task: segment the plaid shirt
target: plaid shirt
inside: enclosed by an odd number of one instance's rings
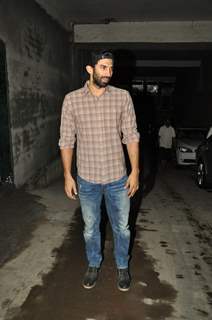
[[[122,143],[126,144],[139,141],[139,134],[137,130],[135,114],[132,100],[129,94],[126,90],[121,89],[111,86],[107,86],[105,92],[99,98],[91,94],[87,82],[83,88],[73,91],[66,95],[63,103],[61,121],[59,145],[61,149],[66,148],[73,148],[77,137],[77,167],[79,176],[90,182],[105,184],[120,179],[126,172],[125,160]]]

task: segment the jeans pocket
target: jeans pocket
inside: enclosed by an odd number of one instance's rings
[[[77,180],[78,190],[79,194],[87,194],[94,193],[96,188],[96,185],[93,183],[91,183],[83,179],[79,176],[77,176]]]
[[[127,175],[124,175],[121,179],[117,181],[117,186],[122,187],[124,187],[127,181],[128,177]]]
[[[125,176],[124,176],[120,179],[109,184],[108,185],[108,190],[112,190],[110,191],[115,192],[121,191],[119,192],[124,191],[126,191],[125,187],[128,177],[126,174]]]

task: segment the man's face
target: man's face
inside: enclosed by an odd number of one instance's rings
[[[92,78],[93,82],[97,87],[102,88],[106,87],[108,84],[112,76],[113,72],[113,60],[111,59],[102,59],[97,62],[97,64],[93,67]]]
[[[167,128],[170,127],[170,122],[171,121],[167,120],[165,121],[165,125]]]

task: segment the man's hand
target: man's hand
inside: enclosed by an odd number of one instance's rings
[[[135,171],[135,172],[132,171],[128,178],[127,182],[126,183],[125,188],[126,188],[130,189],[128,190],[128,194],[129,198],[133,197],[136,192],[139,188],[139,171]]]
[[[65,192],[68,197],[72,199],[76,200],[77,190],[75,181],[70,175],[69,177],[65,177]]]

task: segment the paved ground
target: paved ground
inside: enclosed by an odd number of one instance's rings
[[[86,264],[82,234],[82,223],[78,201],[72,202],[65,198],[61,180],[48,188],[28,193],[23,191],[15,192],[5,198],[10,199],[9,204],[13,203],[10,214],[14,213],[14,206],[20,217],[11,219],[11,223],[7,224],[13,230],[12,224],[17,224],[20,218],[20,228],[25,233],[20,240],[21,232],[15,232],[13,248],[8,254],[2,254],[2,264],[0,270],[0,320],[7,320],[116,320],[143,320],[186,319],[193,320],[212,319],[212,255],[211,251],[212,239],[212,192],[198,189],[194,183],[192,170],[170,168],[157,174],[154,182],[154,175],[146,173],[145,180],[145,191],[143,195],[138,194],[132,210],[131,221],[132,226],[136,221],[136,230],[131,262],[132,286],[129,292],[125,293],[119,292],[116,287],[116,274],[112,251],[112,236],[110,228],[105,217],[102,229],[106,228],[106,235],[104,253],[105,258],[96,288],[89,291],[82,288],[81,281],[86,268]],[[2,195],[4,218],[8,207]],[[5,230],[5,236],[10,244],[7,234],[8,226]],[[22,218],[28,214],[28,219]]]

